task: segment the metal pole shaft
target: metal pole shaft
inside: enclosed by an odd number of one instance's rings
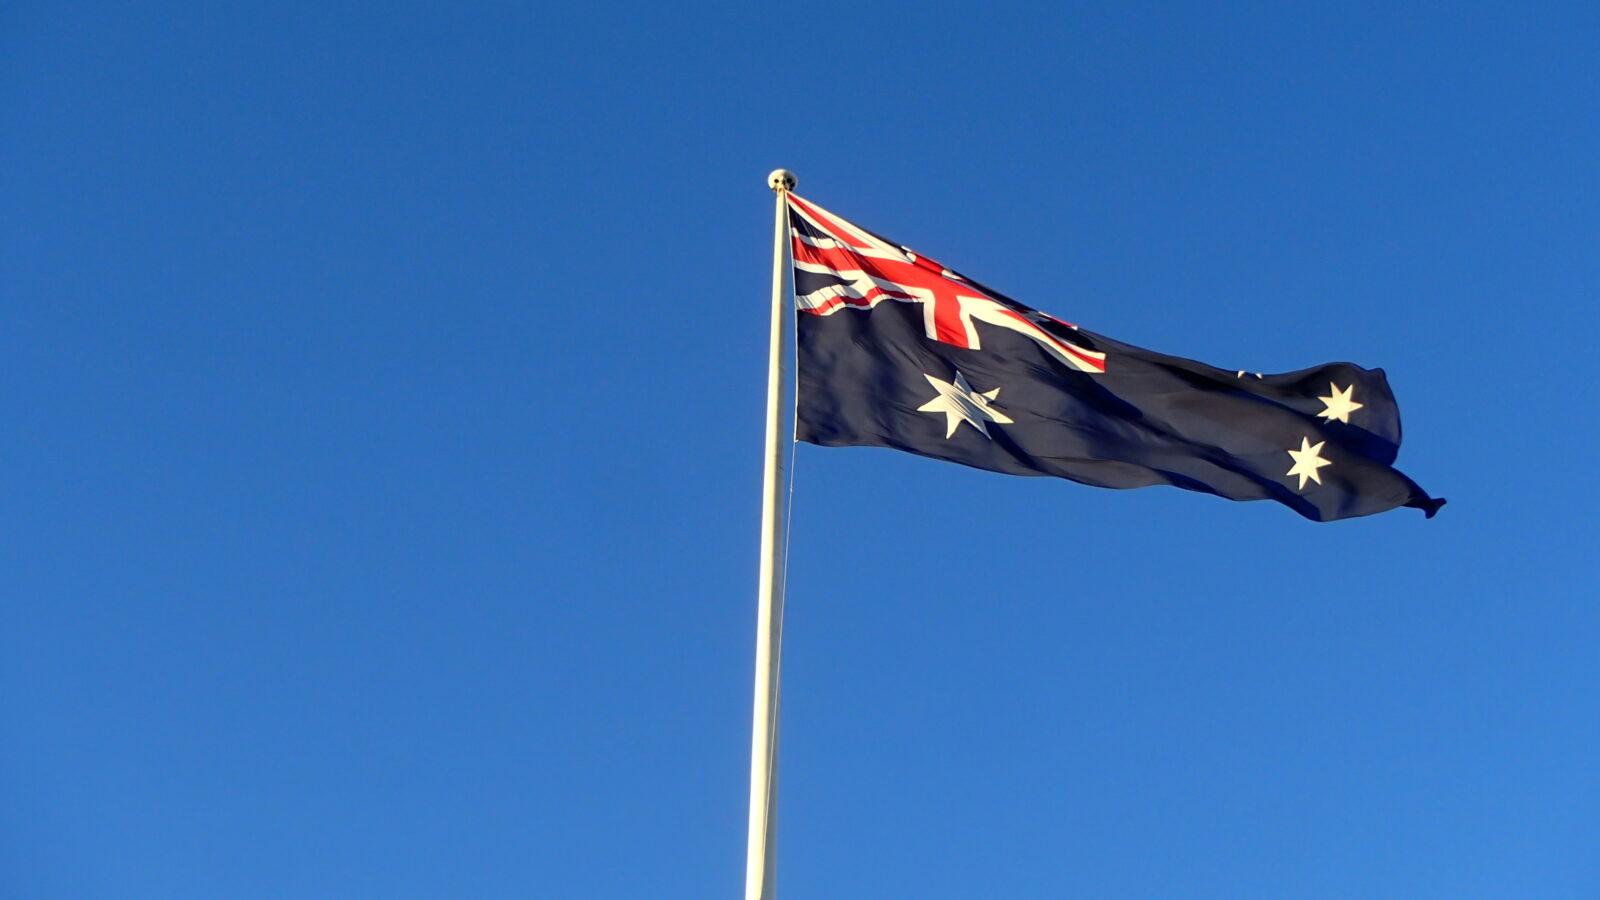
[[[786,343],[793,312],[785,301],[787,231],[787,192],[796,184],[792,174],[780,169],[769,175],[769,185],[776,193],[776,202],[766,422],[755,669],[745,900],[772,900],[775,896],[775,806],[783,597],[782,584],[784,562],[780,542],[783,512],[781,489],[783,483],[785,443],[781,428],[788,392]]]

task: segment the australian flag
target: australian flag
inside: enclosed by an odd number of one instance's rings
[[[1274,499],[1312,520],[1327,521],[1414,506],[1432,517],[1442,504],[1393,467],[1401,437],[1398,408],[1382,370],[1335,362],[1281,375],[1225,370],[1114,341],[1017,302],[913,251],[865,230],[791,193],[787,196],[798,320],[797,438],[823,446],[880,446],[1009,474],[1056,476],[1099,487],[1128,488],[1165,484],[1235,500]]]

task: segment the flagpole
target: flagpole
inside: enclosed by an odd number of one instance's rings
[[[775,828],[774,813],[783,601],[782,583],[784,562],[779,537],[782,527],[781,487],[783,480],[785,443],[781,427],[788,391],[787,336],[793,313],[785,299],[787,232],[787,194],[798,183],[794,175],[781,168],[770,173],[767,184],[776,194],[776,200],[766,420],[756,646],[745,900],[772,900],[775,896]]]

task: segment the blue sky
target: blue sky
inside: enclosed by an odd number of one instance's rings
[[[1600,214],[1593,4],[1507,8],[1376,4],[1289,12],[1278,5],[695,8],[257,4],[222,8],[10,3],[0,13],[0,744],[0,893],[24,898],[400,897],[695,898],[738,896],[743,871],[772,167],[796,170],[802,194],[1018,297],[1112,337],[1231,368],[1281,372],[1340,358],[1387,369],[1406,421],[1400,468],[1452,504],[1431,522],[1413,511],[1317,526],[1271,504],[1236,504],[1169,489],[1117,492],[984,473],[885,451],[799,448],[785,656],[778,879],[782,897],[1594,897],[1600,890],[1600,614],[1596,610],[1593,344]]]

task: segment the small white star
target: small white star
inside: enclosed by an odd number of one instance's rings
[[[1303,491],[1308,478],[1319,485],[1322,484],[1318,470],[1322,467],[1331,465],[1331,462],[1320,457],[1320,452],[1326,442],[1310,445],[1308,437],[1302,437],[1302,447],[1298,450],[1291,449],[1287,451],[1294,461],[1294,465],[1286,474],[1291,477],[1298,475],[1299,479],[1298,489]]]
[[[1317,414],[1331,422],[1335,420],[1349,424],[1349,415],[1357,409],[1362,408],[1364,404],[1354,402],[1352,398],[1354,384],[1342,390],[1330,381],[1330,395],[1317,398],[1325,404],[1325,410]]]
[[[938,396],[919,407],[919,411],[943,413],[947,420],[946,440],[952,437],[961,423],[966,422],[986,437],[990,437],[985,422],[1011,424],[1013,420],[988,404],[995,399],[1000,391],[998,387],[983,393],[976,392],[958,370],[952,383],[925,374],[925,378],[938,392]]]

